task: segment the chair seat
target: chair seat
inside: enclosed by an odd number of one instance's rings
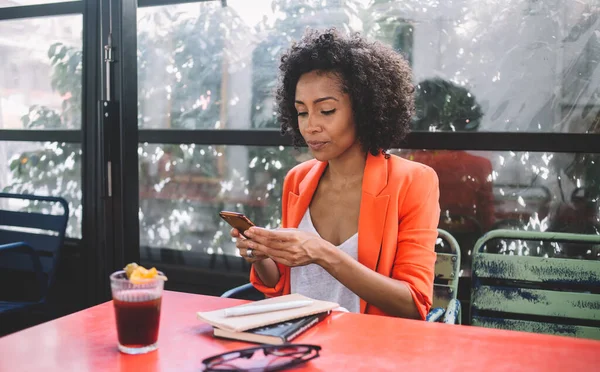
[[[0,314],[5,314],[12,311],[21,310],[38,305],[40,303],[34,302],[14,302],[0,301]]]

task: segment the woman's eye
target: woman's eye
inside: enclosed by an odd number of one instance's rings
[[[304,116],[308,115],[307,114],[307,112],[298,112],[297,116],[299,117]]]
[[[337,109],[333,109],[331,110],[326,111],[322,111],[320,112],[324,115],[329,115],[333,114],[336,110]]]

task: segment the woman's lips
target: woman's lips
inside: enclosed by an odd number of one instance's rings
[[[322,141],[308,141],[307,144],[310,149],[313,150],[317,151],[320,150],[328,144],[330,142]]]

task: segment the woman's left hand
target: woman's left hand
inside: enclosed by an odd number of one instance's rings
[[[302,266],[317,262],[323,257],[329,243],[316,234],[306,232],[296,229],[284,229],[270,230],[256,227],[252,227],[244,233],[252,240],[248,242],[251,248],[270,257],[277,262],[291,267]]]

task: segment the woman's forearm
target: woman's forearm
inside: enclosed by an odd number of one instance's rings
[[[254,268],[258,276],[265,286],[273,288],[278,282],[280,278],[279,270],[275,262],[270,258],[266,258],[266,259],[259,261],[253,263]]]
[[[332,249],[329,247],[324,249],[324,255],[316,262],[321,266],[340,282],[349,289],[369,304],[373,305],[390,315],[406,318],[417,319],[422,319],[415,304],[408,286],[405,282],[393,279],[380,274],[368,268],[338,249]]]

